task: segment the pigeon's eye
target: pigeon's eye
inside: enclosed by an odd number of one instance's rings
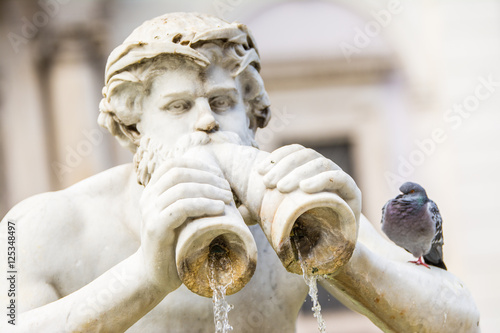
[[[414,193],[416,191],[414,190],[410,190],[409,194],[410,193]]]

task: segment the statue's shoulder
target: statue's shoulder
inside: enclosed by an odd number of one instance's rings
[[[130,164],[125,164],[107,170],[85,179],[69,187],[62,190],[37,194],[22,201],[12,208],[5,216],[3,220],[15,221],[24,224],[49,226],[49,225],[58,226],[62,224],[69,225],[80,222],[87,212],[97,208],[96,205],[101,206],[105,205],[119,194],[123,195],[129,185],[129,181],[134,167]]]
[[[105,171],[95,175],[62,190],[38,194],[24,200],[11,209],[6,215],[0,224],[0,245],[8,236],[8,230],[15,229],[20,256],[18,262],[19,269],[24,271],[24,282],[35,281],[60,274],[73,265],[75,256],[84,261],[91,262],[95,266],[98,261],[92,247],[102,249],[106,240],[120,237],[116,221],[111,218],[120,211],[127,212],[125,207],[130,206],[127,202],[119,204],[112,202],[112,198],[120,200],[127,196],[127,180],[132,179],[133,168],[129,165],[123,165]],[[93,255],[93,261],[86,258]],[[121,196],[116,198],[121,190]]]

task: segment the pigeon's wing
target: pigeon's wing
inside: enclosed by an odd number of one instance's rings
[[[382,225],[382,231],[392,240],[387,234],[384,229],[384,224],[386,221],[386,209],[388,205],[393,201],[391,200],[390,200],[383,206],[382,211],[381,223]],[[399,246],[406,250],[408,253],[412,253],[409,250],[399,245],[397,246]],[[394,240],[393,242],[395,243]]]
[[[436,226],[436,232],[432,242],[431,250],[425,255],[423,257],[426,263],[447,270],[446,266],[443,261],[443,253],[442,249],[444,242],[442,227],[442,218],[440,214],[439,210],[436,204],[431,200],[429,200],[429,211],[434,222]]]
[[[389,202],[388,202],[382,207],[382,211],[381,224],[383,225],[385,221],[385,214],[386,208]]]

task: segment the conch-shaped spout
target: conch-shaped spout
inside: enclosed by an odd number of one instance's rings
[[[354,215],[347,203],[334,193],[324,192],[313,194],[308,194],[298,189],[290,193],[283,194],[276,189],[266,189],[262,177],[256,170],[256,165],[270,154],[251,147],[227,143],[214,145],[210,148],[225,176],[239,200],[248,210],[250,214],[261,226],[267,238],[287,270],[297,274],[302,274],[301,262],[309,274],[332,274],[345,264],[350,258],[354,250],[357,238],[358,226]]]
[[[257,249],[253,237],[234,204],[226,205],[224,215],[216,217],[205,217],[194,220],[186,224],[180,231],[176,247],[176,263],[179,276],[184,285],[193,292],[203,297],[212,297],[214,285],[226,286],[226,295],[231,295],[241,290],[252,277],[256,267],[257,257]]]
[[[212,297],[214,287],[218,285],[226,287],[226,294],[230,295],[236,293],[246,285],[252,277],[256,267],[257,257],[257,248],[253,237],[233,201],[225,206],[224,214],[220,216],[198,218],[185,224],[179,231],[176,247],[176,263],[179,276],[184,285],[193,292],[201,296]],[[186,154],[192,154],[206,163],[218,167],[210,153],[205,149],[195,149]]]

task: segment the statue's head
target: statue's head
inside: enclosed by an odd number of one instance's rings
[[[142,138],[149,135],[146,131],[162,130],[151,128],[160,126],[154,115],[146,117],[146,113],[162,112],[168,109],[172,122],[179,122],[179,126],[173,124],[164,129],[181,134],[182,124],[176,114],[198,106],[196,98],[205,95],[208,105],[215,114],[198,121],[207,123],[196,125],[205,132],[216,131],[227,123],[219,124],[215,118],[222,116],[224,110],[233,106],[244,110],[244,125],[248,133],[244,134],[253,138],[256,129],[266,125],[270,117],[269,100],[259,73],[260,61],[255,43],[246,26],[238,23],[229,23],[213,16],[193,13],[171,13],[147,21],[133,31],[127,39],[110,54],[106,67],[102,101],[100,107],[99,124],[109,130],[118,140],[124,146],[135,152],[139,146]],[[220,96],[212,91],[215,80],[223,80],[225,76],[231,78],[234,87],[225,92],[229,97]],[[176,100],[171,97],[182,92],[186,95]],[[171,94],[166,102],[161,101],[159,97]],[[241,121],[241,117],[231,121]]]

